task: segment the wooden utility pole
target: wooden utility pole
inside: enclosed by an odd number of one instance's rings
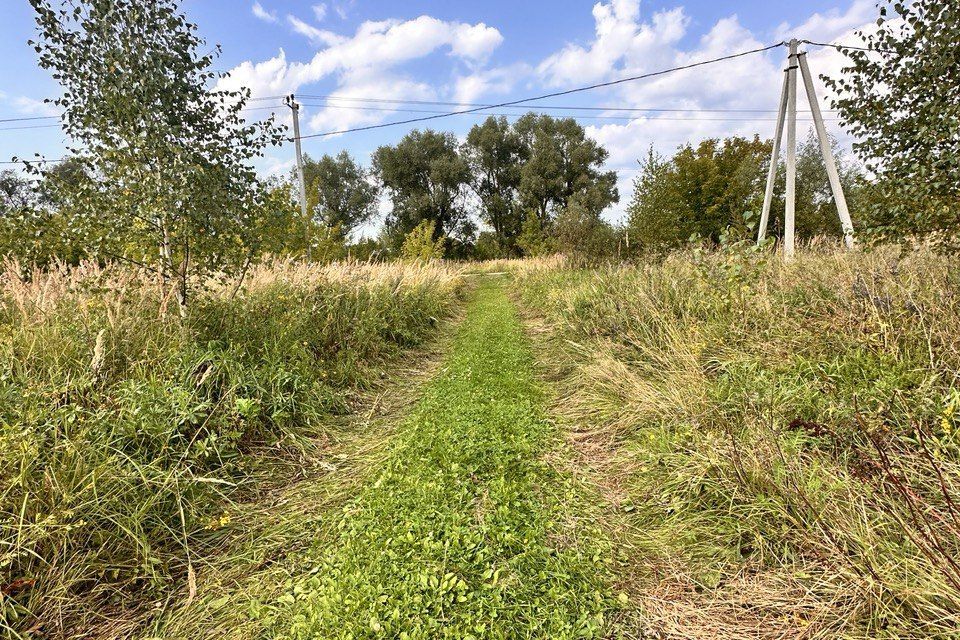
[[[795,251],[796,160],[796,129],[797,73],[799,69],[803,77],[805,89],[834,199],[843,230],[845,243],[848,248],[854,248],[854,235],[852,223],[829,140],[815,92],[813,81],[805,53],[798,53],[799,40],[793,39],[789,42],[789,54],[778,113],[777,122],[758,236],[758,243],[765,239],[768,225],[784,123],[787,129],[785,214],[783,245],[784,258],[793,258]]]
[[[304,172],[299,121],[299,105],[295,100],[295,95],[291,94],[286,101],[292,112],[296,158],[299,182],[300,201],[301,211],[304,222],[306,257],[308,261],[311,259],[311,246],[310,219],[307,209],[306,189]]]

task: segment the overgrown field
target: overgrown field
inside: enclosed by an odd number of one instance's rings
[[[24,273],[16,264],[0,272],[0,586],[3,590],[0,635],[56,634],[64,625],[80,628],[121,612],[129,603],[160,598],[176,579],[192,581],[195,533],[224,526],[230,517],[229,501],[247,499],[288,476],[325,440],[325,420],[348,411],[357,393],[379,378],[390,358],[425,339],[458,298],[462,283],[457,269],[435,265],[338,265],[311,268],[280,263],[253,271],[238,292],[232,282],[210,283],[181,321],[172,292],[144,274],[127,269],[87,267]]]
[[[633,267],[586,270],[534,264],[518,269],[519,289],[528,307],[542,315],[552,328],[565,394],[558,408],[574,426],[572,440],[609,500],[619,548],[619,573],[636,611],[618,622],[623,629],[656,631],[668,637],[956,638],[960,624],[960,265],[955,257],[884,250],[842,254],[830,249],[810,249],[789,265],[765,252],[732,249],[716,252],[688,251]]]

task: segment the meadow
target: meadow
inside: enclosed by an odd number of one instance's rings
[[[653,637],[953,638],[960,627],[960,319],[960,263],[924,249],[902,251],[889,247],[846,254],[829,244],[813,245],[788,264],[775,254],[740,245],[717,250],[691,249],[625,266],[587,269],[552,262],[517,264],[519,297],[543,325],[549,362],[561,393],[554,409],[568,426],[568,438],[607,504],[617,548],[617,573],[634,606],[618,619],[621,630],[647,629]]]
[[[92,627],[146,601],[160,599],[186,584],[195,592],[195,555],[209,552],[197,539],[230,523],[233,502],[250,501],[307,468],[329,441],[329,421],[349,411],[365,390],[376,384],[401,353],[427,339],[457,303],[463,283],[458,268],[434,264],[342,264],[319,266],[277,262],[253,269],[241,283],[231,279],[211,280],[202,288],[181,320],[172,289],[149,273],[125,267],[86,265],[33,270],[8,262],[0,273],[0,574],[3,591],[0,635],[44,637]]]
[[[313,265],[281,261],[254,267],[240,283],[227,277],[206,282],[181,318],[172,289],[148,273],[124,267],[87,265],[30,270],[9,262],[0,277],[0,557],[3,632],[12,637],[235,638],[283,637],[670,638],[956,638],[960,612],[960,267],[955,258],[923,248],[872,247],[849,253],[826,241],[807,245],[793,261],[745,242],[688,248],[614,264],[584,265],[563,256],[466,264],[439,261]],[[417,355],[429,344],[437,362],[418,373]]]

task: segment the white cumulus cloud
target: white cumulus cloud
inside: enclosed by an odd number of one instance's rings
[[[341,35],[315,27],[293,16],[287,16],[290,25],[320,48],[309,61],[290,61],[282,49],[272,58],[258,62],[246,61],[234,68],[228,77],[219,81],[218,88],[233,90],[248,86],[254,96],[293,94],[303,87],[333,77],[337,83],[336,94],[373,96],[379,98],[414,98],[435,97],[436,92],[426,84],[407,78],[402,72],[403,65],[446,49],[450,57],[472,69],[481,67],[504,39],[498,30],[482,23],[473,24],[445,21],[428,16],[407,20],[368,21],[361,24],[352,36]],[[312,129],[337,129],[384,120],[391,109],[366,112],[330,106],[315,114],[308,120]],[[499,81],[492,76],[481,81],[492,87]]]

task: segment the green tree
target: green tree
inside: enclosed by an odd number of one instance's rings
[[[877,29],[870,35],[859,33],[865,47],[876,50],[842,49],[850,61],[840,77],[824,79],[838,97],[833,103],[847,129],[856,139],[854,149],[878,179],[881,198],[872,212],[870,224],[881,238],[896,239],[912,234],[932,234],[946,246],[956,248],[960,243],[960,100],[960,56],[957,44],[960,40],[960,3],[941,0],[917,0],[913,2],[881,2]]]
[[[481,219],[492,228],[499,251],[510,251],[521,230],[522,220],[518,199],[522,167],[529,154],[529,150],[515,129],[510,126],[506,117],[491,117],[470,129],[464,148],[464,154],[472,169],[472,186],[480,201],[481,207]]]
[[[30,181],[16,171],[6,170],[0,172],[0,258],[12,258],[31,262],[36,260],[37,236],[41,228],[36,218],[37,204],[37,194]]]
[[[19,261],[25,269],[34,265],[45,266],[56,260],[75,263],[85,255],[82,246],[69,242],[65,234],[65,222],[63,214],[47,196],[48,188],[43,182],[38,183],[22,174],[10,170],[0,173],[0,258],[8,257]],[[60,167],[67,167],[66,163],[61,163]]]
[[[553,254],[559,250],[556,239],[552,232],[552,221],[542,221],[536,214],[525,217],[517,243],[524,256],[540,256]]]
[[[446,240],[443,236],[435,237],[436,225],[434,220],[425,219],[406,235],[401,250],[401,257],[406,260],[418,260],[425,261],[444,258]]]
[[[324,155],[318,161],[304,156],[304,172],[307,188],[307,205],[315,223],[328,235],[330,230],[335,230],[334,236],[342,241],[357,227],[376,216],[380,187],[369,179],[368,173],[344,150],[336,156]]]
[[[640,161],[640,172],[634,180],[634,192],[630,203],[627,208],[628,217],[627,236],[632,246],[643,250],[651,248],[665,248],[677,245],[685,238],[684,220],[676,210],[674,186],[671,180],[672,163],[653,151],[651,147],[645,160]]]
[[[695,147],[689,144],[681,147],[670,161],[665,161],[652,153],[641,166],[642,170],[635,183],[635,192],[628,210],[628,227],[632,243],[642,248],[663,248],[677,245],[693,235],[718,241],[722,233],[732,231],[741,235],[746,234],[745,214],[758,212],[762,205],[763,183],[771,145],[756,136],[752,139],[737,137],[722,140],[708,138]]]
[[[558,215],[554,223],[554,232],[557,250],[581,263],[596,263],[611,258],[616,254],[618,241],[616,230],[596,213],[588,208],[574,203]]]
[[[842,237],[842,230],[816,132],[811,129],[805,141],[798,145],[795,216],[796,235],[805,238],[824,235]],[[848,160],[834,138],[830,141],[841,182],[855,224],[862,219],[862,193],[866,180],[859,168]],[[778,173],[777,196],[771,209],[771,216],[776,224],[774,236],[781,236],[783,214],[785,206],[785,170],[781,161]]]
[[[526,216],[536,215],[544,228],[551,218],[567,208],[575,198],[592,213],[597,215],[609,205],[619,201],[615,172],[600,171],[609,154],[602,146],[588,137],[583,127],[572,118],[557,119],[550,116],[530,113],[518,119],[514,127],[526,149],[526,158],[521,169],[519,200]]]
[[[77,146],[71,150],[82,170],[76,173],[77,181],[56,181],[55,196],[69,213],[68,230],[96,255],[114,257],[153,267],[168,281],[175,282],[181,311],[185,313],[191,281],[206,273],[237,268],[248,261],[258,238],[253,224],[264,204],[262,190],[250,161],[268,145],[280,142],[282,132],[271,120],[249,124],[241,116],[250,92],[211,91],[207,85],[218,76],[210,68],[220,47],[200,55],[205,44],[180,9],[180,0],[31,0],[40,36],[34,44],[42,68],[51,70],[64,89],[55,103],[63,109],[62,126]]]
[[[387,216],[386,227],[393,244],[398,245],[412,230],[425,221],[433,222],[433,240],[444,236],[469,237],[474,230],[465,205],[465,191],[471,180],[470,166],[460,153],[456,137],[451,133],[441,133],[430,130],[422,131],[417,130],[406,135],[397,145],[379,147],[373,157],[373,169],[379,181],[388,191],[392,204],[392,212]]]

